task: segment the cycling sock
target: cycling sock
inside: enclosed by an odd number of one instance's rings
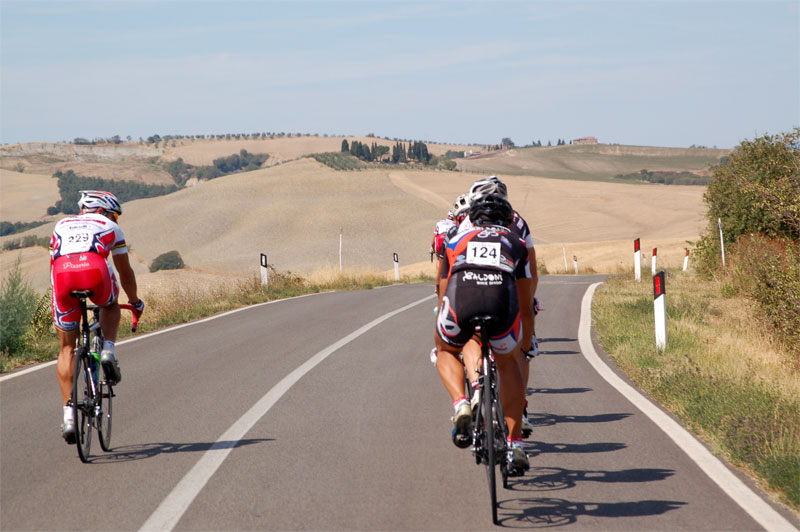
[[[523,441],[523,439],[521,438],[516,438],[508,437],[507,439],[507,443],[511,445],[516,444],[522,445]]]
[[[478,390],[479,386],[479,382],[477,379],[471,382],[471,386],[473,390]]]
[[[103,349],[106,350],[110,350],[113,354],[115,350],[115,344],[113,341],[105,340],[104,343]]]
[[[67,406],[63,406],[63,418],[64,422],[67,422],[72,420],[73,419],[72,412],[72,407]]]
[[[456,411],[461,404],[461,403],[468,404],[467,400],[465,396],[462,396],[453,402],[454,411],[455,409]]]

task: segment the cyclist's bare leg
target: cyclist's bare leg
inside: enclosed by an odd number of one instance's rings
[[[101,308],[100,313],[100,321],[103,337],[106,341],[116,342],[121,315],[120,307],[116,299],[110,306]]]
[[[465,344],[462,349],[462,359],[467,370],[469,382],[472,383],[477,380],[479,375],[478,370],[481,357],[481,350],[479,340],[478,341],[479,336],[476,335]]]
[[[464,396],[464,367],[458,357],[461,349],[444,343],[437,340],[437,347],[438,353],[436,366],[441,379],[452,399],[454,401]]]
[[[515,358],[512,354],[500,355],[495,354],[495,358],[500,382],[500,398],[511,438],[521,438],[521,423],[524,405],[523,388],[523,381]]]
[[[62,394],[62,400],[64,405],[66,405],[70,396],[73,382],[74,364],[74,354],[79,330],[66,332],[61,330],[57,330],[60,341],[60,349],[57,361],[57,374]]]

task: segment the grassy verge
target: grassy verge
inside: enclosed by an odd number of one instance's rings
[[[347,272],[326,272],[307,279],[290,272],[284,273],[271,270],[268,288],[263,287],[260,278],[256,277],[218,283],[200,287],[195,282],[173,283],[167,288],[142,292],[141,296],[147,306],[140,322],[137,334],[158,330],[169,326],[188,322],[229,310],[249,305],[307,294],[337,290],[370,289],[397,283],[381,273]],[[31,363],[53,360],[57,355],[59,344],[52,322],[49,297],[45,296],[40,300],[32,321],[24,335],[25,347],[15,354],[0,353],[0,374]],[[130,336],[130,313],[124,311],[120,329],[120,338]],[[432,278],[406,276],[401,279],[402,283],[431,281]]]
[[[705,281],[688,272],[671,271],[667,280],[668,343],[664,352],[655,349],[652,282],[634,282],[631,275],[611,277],[596,293],[593,306],[593,321],[601,344],[619,366],[638,386],[679,417],[686,426],[711,446],[714,452],[747,471],[766,489],[796,510],[800,510],[800,374],[792,357],[768,337],[753,304],[744,298],[720,296],[720,285],[713,281]]]

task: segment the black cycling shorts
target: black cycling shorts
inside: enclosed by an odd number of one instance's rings
[[[492,349],[497,353],[502,354],[510,353],[517,345],[521,336],[521,322],[515,281],[506,273],[494,270],[467,270],[454,273],[450,279],[437,316],[437,332],[444,342],[455,347],[462,347],[474,335],[474,327],[469,323],[473,316],[489,314],[500,317],[501,321],[490,329]]]

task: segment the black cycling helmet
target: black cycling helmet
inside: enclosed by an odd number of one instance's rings
[[[471,222],[475,225],[485,225],[492,224],[508,226],[512,223],[514,211],[506,198],[499,194],[486,194],[475,197],[471,202],[469,215]]]

